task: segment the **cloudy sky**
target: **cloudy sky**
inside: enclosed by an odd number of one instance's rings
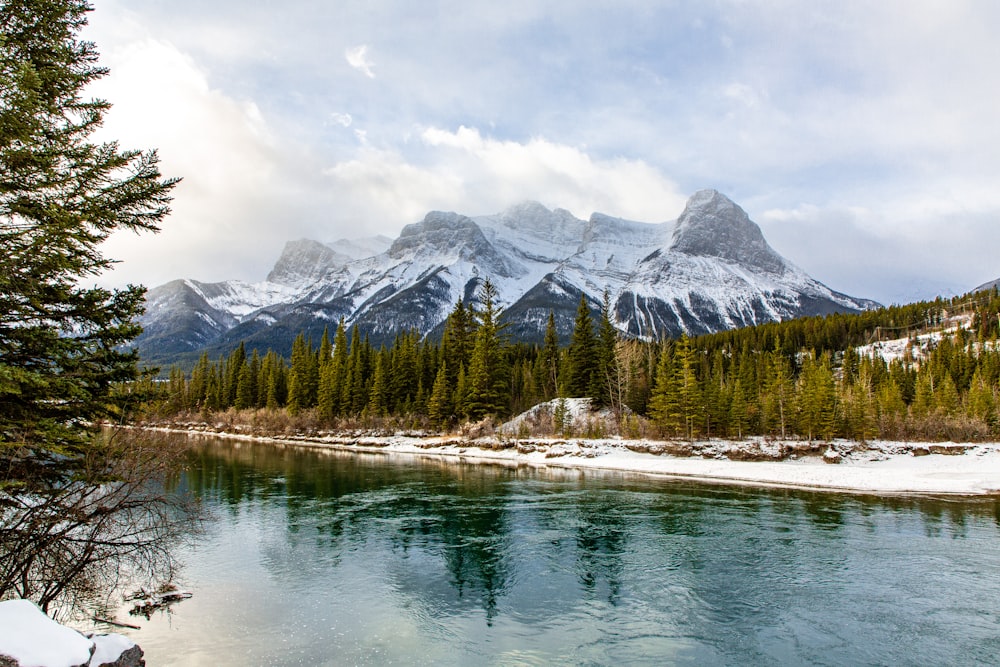
[[[96,0],[85,36],[95,41],[111,74],[94,91],[114,104],[102,132],[132,148],[159,148],[164,174],[184,177],[160,235],[114,237],[106,250],[122,262],[104,283],[140,282],[152,286],[174,278],[262,280],[286,240],[307,237],[324,241],[397,232],[432,209],[489,215],[528,198],[587,217],[593,210],[650,223],[675,219],[691,192],[711,186],[745,207],[777,250],[834,289],[891,303],[959,293],[1000,275],[1000,38],[1000,4],[991,0],[816,1],[480,0]]]

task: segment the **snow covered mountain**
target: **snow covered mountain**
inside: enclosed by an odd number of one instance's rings
[[[206,348],[226,351],[243,339],[253,346],[287,352],[295,335],[304,330],[317,338],[325,326],[333,328],[340,319],[368,334],[374,342],[389,341],[398,331],[411,328],[434,336],[458,299],[473,300],[481,282],[488,277],[496,284],[511,336],[523,340],[540,340],[550,311],[554,312],[561,335],[569,336],[581,292],[596,311],[606,291],[611,299],[617,326],[628,335],[649,338],[708,332],[809,315],[858,311],[878,304],[834,292],[779,255],[767,243],[758,227],[736,203],[714,190],[695,192],[677,221],[655,224],[634,222],[597,213],[582,221],[563,209],[550,210],[535,202],[524,202],[496,215],[474,217],[436,211],[405,227],[395,241],[383,237],[326,244],[310,240],[290,241],[265,281],[255,284],[233,281],[211,284],[179,279],[148,291],[143,335],[136,342],[145,358],[162,362]]]

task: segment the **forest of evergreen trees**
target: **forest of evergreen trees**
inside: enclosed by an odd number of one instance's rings
[[[652,342],[624,339],[612,326],[607,298],[596,322],[582,298],[569,345],[560,347],[552,315],[543,344],[525,344],[507,339],[498,317],[495,287],[486,280],[475,304],[456,303],[439,341],[423,339],[414,332],[401,331],[389,347],[374,348],[357,328],[348,332],[342,321],[331,337],[326,331],[318,343],[298,336],[289,359],[239,346],[227,356],[213,361],[205,353],[190,374],[173,367],[166,382],[147,381],[157,409],[168,414],[254,409],[286,410],[289,415],[308,413],[328,429],[352,420],[407,419],[441,431],[485,419],[503,419],[556,397],[591,397],[599,405],[610,407],[619,424],[643,422],[646,432],[677,439],[760,436],[829,440],[836,437],[855,439],[980,440],[1000,436],[997,413],[999,371],[1000,298],[996,290],[951,299],[775,323],[691,338]],[[857,348],[877,341],[910,338],[905,354],[887,363],[880,355],[859,354]],[[946,328],[927,349],[919,349],[916,334]],[[946,319],[966,315],[957,329]]]

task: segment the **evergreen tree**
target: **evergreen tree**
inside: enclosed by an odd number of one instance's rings
[[[266,354],[263,364],[264,374],[267,378],[265,393],[265,407],[274,410],[286,405],[288,392],[286,367],[283,359],[276,352],[270,351]]]
[[[554,312],[550,310],[545,332],[543,346],[538,364],[539,374],[538,382],[542,395],[542,400],[549,400],[555,396],[558,390],[559,384],[558,370],[559,366],[559,347],[558,334],[555,323]]]
[[[168,380],[169,390],[168,408],[174,413],[187,409],[186,390],[187,385],[185,375],[182,369],[176,365],[171,367]]]
[[[729,408],[726,393],[725,376],[723,370],[723,359],[721,350],[716,350],[713,356],[711,369],[706,375],[703,392],[704,428],[705,435],[709,438],[725,429],[728,422]]]
[[[567,352],[567,361],[568,365],[566,393],[572,397],[584,397],[592,395],[599,362],[593,330],[592,320],[585,294],[581,293],[570,345]]]
[[[223,401],[226,406],[235,405],[237,393],[239,377],[245,362],[247,358],[244,343],[241,341],[237,347],[230,353],[226,365],[223,394]]]
[[[335,378],[335,367],[332,359],[326,363],[322,363],[322,356],[320,356],[319,377],[317,395],[317,415],[320,419],[328,422],[336,416],[336,410],[339,403],[338,389]]]
[[[811,355],[805,359],[799,381],[796,405],[798,409],[798,432],[811,441],[818,436],[829,438],[833,427],[834,415],[835,390],[833,374],[829,366],[829,355],[824,355],[822,359],[817,359]]]
[[[288,379],[289,383],[287,405],[288,411],[293,415],[308,407],[308,356],[310,356],[304,333],[300,333],[293,341]]]
[[[253,393],[255,383],[250,363],[245,361],[240,367],[237,380],[236,393],[234,401],[234,406],[238,409],[246,409],[254,406],[255,399]]]
[[[332,345],[330,341],[328,327],[324,327],[317,356],[317,365],[320,367],[332,360]]]
[[[436,376],[427,406],[427,414],[433,424],[440,426],[444,426],[452,413],[452,407],[449,393],[447,377],[447,362],[442,362]]]
[[[344,409],[343,394],[348,375],[348,369],[349,351],[344,320],[341,318],[335,335],[332,364],[333,372],[331,394],[332,410],[335,415],[343,415]]]
[[[610,294],[605,290],[602,303],[596,343],[597,363],[593,378],[591,389],[591,394],[600,405],[609,405],[611,401],[611,390],[617,376],[616,359],[616,347],[618,340],[618,333],[612,321]]]
[[[211,372],[211,366],[207,350],[200,357],[191,374],[191,379],[189,385],[189,401],[192,408],[200,408],[204,403],[208,394],[208,385]]]
[[[250,407],[263,407],[262,395],[260,391],[261,358],[256,348],[255,348],[249,362],[249,376],[248,380],[249,384],[250,403]]]
[[[876,420],[878,412],[874,389],[875,383],[872,377],[871,364],[863,360],[857,367],[855,378],[851,385],[846,385],[846,379],[842,381],[842,401],[844,412],[844,424],[847,436],[864,443],[878,434]]]
[[[126,346],[141,330],[134,320],[143,310],[144,288],[132,286],[117,291],[88,286],[94,277],[111,268],[114,261],[103,255],[102,243],[117,230],[155,231],[167,213],[174,179],[162,180],[156,153],[121,149],[116,142],[92,143],[91,138],[110,106],[106,101],[85,98],[88,87],[108,72],[98,65],[94,44],[78,39],[90,7],[84,0],[10,0],[0,3],[0,242],[4,255],[0,276],[0,458],[9,490],[13,485],[38,486],[71,474],[93,449],[100,420],[120,418],[112,386],[137,378],[137,353]]]
[[[390,364],[388,352],[383,348],[376,356],[374,373],[368,401],[365,412],[373,416],[383,416],[387,414],[390,394],[386,368]]]
[[[345,372],[345,380],[341,390],[341,413],[347,415],[355,415],[360,413],[367,399],[363,386],[364,370],[362,362],[360,331],[354,327],[351,339],[350,351]]]
[[[764,404],[767,417],[762,427],[769,430],[776,429],[782,439],[787,438],[787,428],[794,414],[793,405],[794,392],[793,375],[790,362],[780,349],[780,342],[776,342],[774,350],[763,358],[768,367],[766,367]]]
[[[923,369],[918,373],[914,399],[910,407],[911,415],[917,419],[925,419],[930,416],[934,409],[934,385],[932,373],[928,370]]]
[[[988,426],[991,430],[995,428],[997,420],[997,407],[994,389],[985,379],[981,369],[977,369],[972,379],[966,402],[966,411],[969,416],[981,421]]]
[[[957,415],[961,408],[961,403],[957,388],[950,374],[946,374],[942,379],[940,383],[935,402],[937,412],[948,417],[953,417]]]
[[[749,422],[749,403],[746,392],[743,387],[741,379],[737,376],[733,383],[729,413],[729,431],[730,435],[734,435],[739,439],[743,438],[747,430]]]
[[[876,393],[876,399],[878,412],[882,420],[895,422],[904,418],[907,412],[907,407],[900,389],[895,379],[890,376],[878,389]]]
[[[389,407],[390,411],[407,412],[411,411],[414,405],[420,385],[418,366],[419,358],[417,350],[417,336],[415,332],[408,331],[397,335],[391,353],[391,364],[389,378],[390,389],[389,393],[390,401]]]
[[[466,408],[468,392],[468,383],[464,365],[461,366],[457,375],[455,388],[452,403],[456,416],[469,416]]]
[[[324,327],[317,358],[317,395],[316,400],[317,416],[325,422],[333,419],[337,401],[334,396],[336,391],[334,376],[332,345],[329,339],[328,327]]]
[[[510,391],[509,381],[510,371],[505,355],[503,341],[500,334],[502,326],[497,322],[498,310],[496,303],[497,293],[495,287],[488,278],[480,288],[479,297],[481,308],[478,314],[480,321],[476,333],[474,346],[467,379],[468,389],[465,399],[465,410],[471,420],[477,420],[487,415],[499,415],[506,414]]]
[[[686,334],[682,335],[677,345],[675,367],[679,376],[677,383],[679,389],[680,409],[685,437],[691,441],[699,434],[703,409],[701,391],[696,374],[695,353]]]
[[[656,370],[655,381],[650,401],[650,416],[656,425],[665,433],[671,436],[677,436],[682,432],[684,420],[681,397],[680,376],[677,367],[672,345],[666,344],[662,348]]]

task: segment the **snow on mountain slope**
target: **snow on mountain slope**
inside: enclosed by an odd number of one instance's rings
[[[759,228],[738,205],[712,189],[693,194],[678,221],[650,224],[596,213],[582,221],[563,209],[550,210],[536,202],[524,202],[495,215],[473,217],[433,210],[422,220],[406,226],[391,244],[385,237],[325,244],[308,240],[289,242],[266,280],[260,283],[176,281],[150,291],[144,325],[161,340],[171,332],[192,349],[209,344],[213,335],[228,343],[235,334],[253,339],[267,329],[286,330],[325,326],[341,316],[379,341],[389,339],[401,329],[414,328],[426,334],[437,330],[458,299],[471,301],[485,278],[494,282],[514,336],[540,339],[549,310],[554,311],[562,334],[567,336],[581,294],[597,309],[605,292],[611,297],[617,326],[627,334],[649,338],[706,332],[805,315],[861,310],[876,304],[832,291],[771,249]],[[189,330],[196,319],[203,323],[196,337]]]

